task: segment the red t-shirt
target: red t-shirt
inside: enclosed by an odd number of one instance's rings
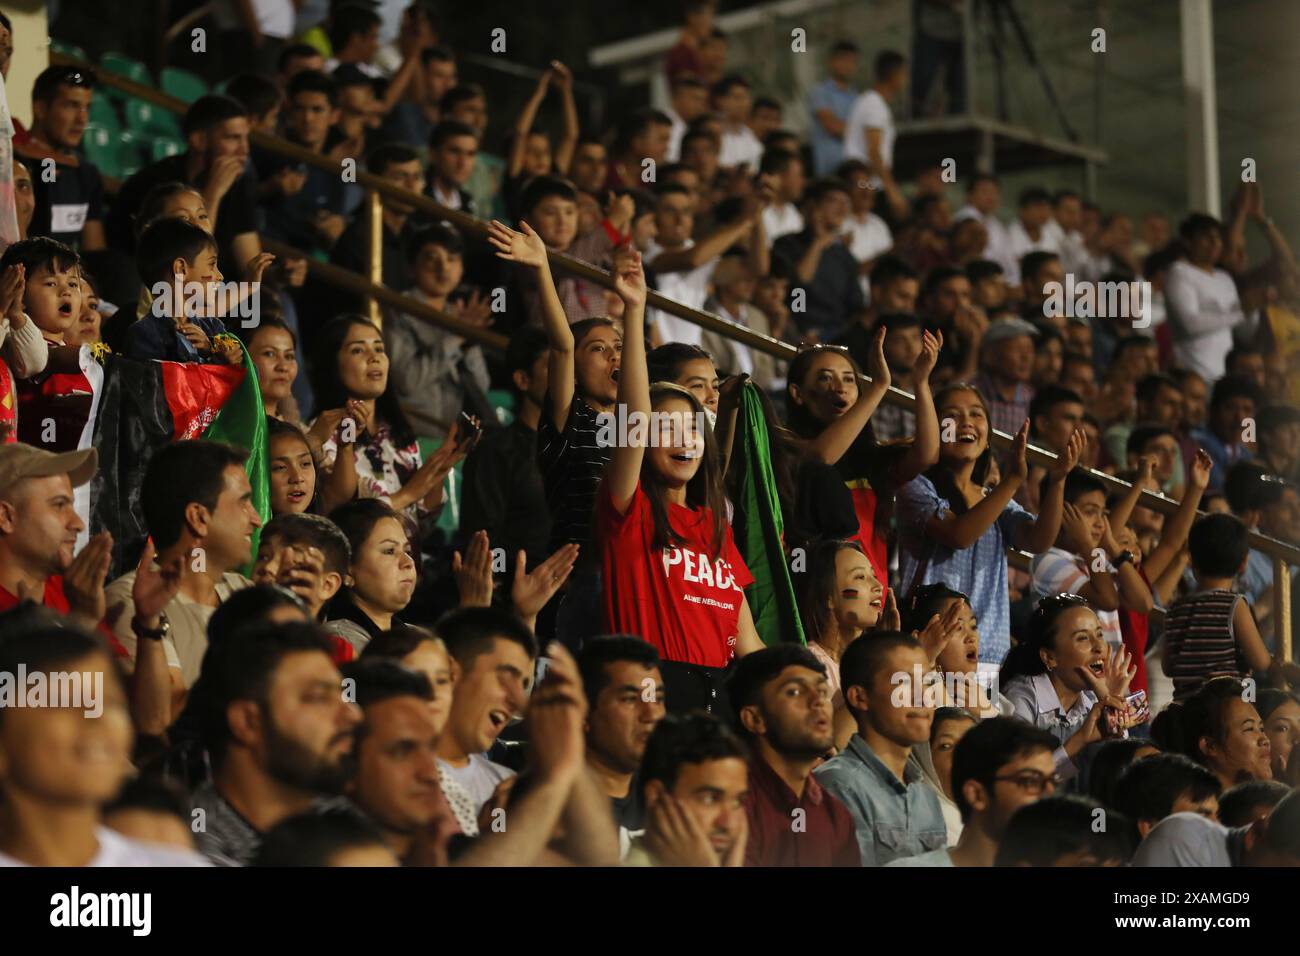
[[[1149,693],[1147,667],[1145,658],[1149,637],[1149,618],[1147,614],[1139,613],[1120,607],[1119,614],[1123,644],[1129,650],[1136,668],[1136,673],[1130,685],[1130,692],[1135,693],[1140,690]],[[1139,567],[1139,573],[1146,584],[1150,584],[1144,571]]]
[[[63,588],[63,581],[61,575],[53,575],[46,580],[42,604],[46,608],[65,615],[70,613],[70,605]],[[101,621],[97,628],[97,634],[107,642],[111,653],[115,656],[129,659],[129,654],[123,645],[119,642],[105,622]],[[5,612],[15,607],[20,603],[19,598],[0,586],[0,612]]]
[[[604,624],[608,633],[627,633],[640,636],[657,648],[663,659],[718,668],[725,667],[734,655],[743,590],[754,581],[735,545],[730,527],[726,527],[723,554],[713,556],[711,511],[670,504],[669,517],[672,528],[683,539],[680,547],[657,549],[652,544],[654,529],[649,499],[639,483],[625,514],[619,514],[604,483],[597,498],[596,532],[602,555]]]

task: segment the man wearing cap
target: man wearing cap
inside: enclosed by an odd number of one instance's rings
[[[992,427],[1013,435],[1020,429],[1027,417],[1034,390],[1030,384],[1035,356],[1035,327],[1025,320],[1010,318],[993,322],[984,334],[980,348],[980,371],[974,382],[989,406]]]
[[[97,454],[94,448],[57,454],[21,442],[0,446],[0,612],[9,609],[28,599],[73,618],[88,628],[96,628],[104,616],[103,583],[108,571],[112,540],[106,532],[92,537],[88,545],[74,557],[77,538],[85,526],[73,505],[73,489],[89,483],[97,467]]]

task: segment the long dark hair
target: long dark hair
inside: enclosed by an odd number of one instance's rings
[[[993,462],[992,437],[992,421],[987,401],[977,387],[968,383],[957,382],[944,385],[933,397],[936,410],[942,408],[944,401],[952,394],[964,390],[975,395],[985,414],[989,435],[986,447],[976,462],[971,477],[977,485],[984,485]],[[950,511],[955,514],[965,513],[968,509],[964,496],[957,489],[952,471],[943,462],[942,457],[924,473],[931,482],[940,497],[948,500]]]
[[[1152,737],[1162,750],[1184,754],[1204,766],[1208,766],[1208,756],[1201,750],[1200,739],[1207,737],[1222,744],[1228,733],[1226,710],[1233,700],[1246,700],[1244,685],[1239,678],[1224,676],[1210,679],[1186,700],[1172,703],[1161,713],[1152,727]]]
[[[807,640],[825,646],[827,642],[824,638],[833,633],[836,627],[829,603],[837,590],[837,557],[842,550],[852,550],[865,554],[856,542],[842,539],[829,539],[817,542],[808,549],[807,571],[801,575],[798,598],[800,615]]]
[[[1062,593],[1041,598],[1031,615],[1028,639],[1012,647],[999,672],[1000,685],[1005,686],[1016,677],[1031,677],[1046,673],[1048,669],[1039,652],[1052,649],[1058,620],[1067,612],[1081,607],[1096,611],[1086,599],[1076,594]]]
[[[860,389],[863,372],[848,350],[842,346],[824,345],[814,345],[801,350],[788,366],[786,395],[787,419],[791,431],[805,439],[814,438],[826,428],[826,424],[817,420],[807,411],[806,406],[795,402],[790,390],[792,386],[802,388],[810,367],[816,358],[829,352],[845,359],[853,370]]]
[[[351,328],[358,325],[365,326],[374,331],[376,335],[382,335],[381,330],[361,314],[347,313],[338,316],[321,328],[315,350],[315,360],[312,365],[312,383],[317,405],[317,413],[330,409],[345,407],[350,397],[342,383],[338,370],[340,350]],[[377,418],[389,427],[394,445],[401,447],[415,442],[415,434],[400,407],[390,367],[390,372],[384,392],[376,401]]]
[[[670,400],[680,400],[688,403],[697,422],[703,423],[701,429],[704,442],[704,452],[700,466],[686,487],[686,504],[692,508],[709,510],[712,527],[711,548],[714,555],[722,555],[727,527],[726,503],[723,480],[715,436],[704,420],[703,406],[695,395],[683,387],[670,383],[657,383],[651,387],[651,408],[655,409]],[[649,501],[654,528],[653,545],[656,549],[674,547],[683,540],[672,528],[669,518],[666,487],[646,456],[642,461],[641,481]]]
[[[268,467],[269,472],[270,445],[277,437],[293,438],[301,442],[308,452],[311,453],[311,446],[304,432],[296,426],[271,416],[267,414],[266,419],[267,429]],[[313,496],[305,512],[316,515],[320,515],[320,474],[313,457],[313,469],[315,473],[315,480],[313,484]]]

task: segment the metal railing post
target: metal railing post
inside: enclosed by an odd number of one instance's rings
[[[366,190],[366,200],[369,223],[369,280],[376,285],[383,285],[383,207],[381,194],[374,190]],[[369,318],[376,326],[382,329],[382,309],[379,300],[372,295],[369,299]]]
[[[1292,661],[1292,639],[1291,592],[1292,584],[1289,564],[1284,558],[1274,558],[1274,629],[1276,656],[1283,661]]]

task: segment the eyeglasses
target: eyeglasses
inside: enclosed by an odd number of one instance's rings
[[[1025,771],[1011,775],[995,776],[993,780],[1013,783],[1026,793],[1039,797],[1049,785],[1053,791],[1061,785],[1063,778],[1058,774],[1045,775],[1036,771]]]

